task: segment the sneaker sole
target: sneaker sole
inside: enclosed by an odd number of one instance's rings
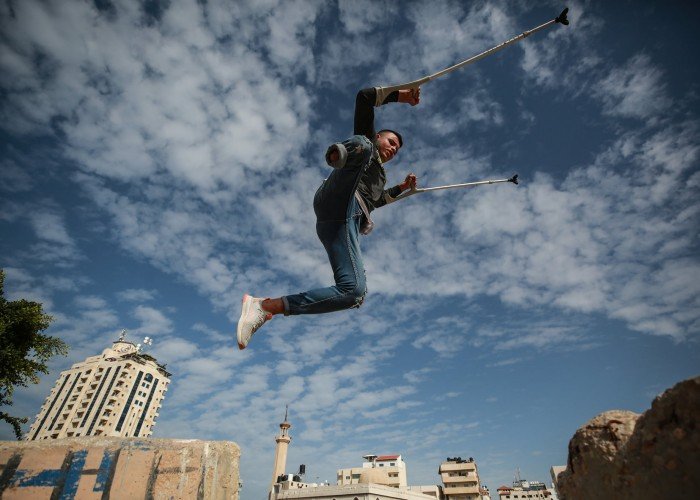
[[[252,303],[252,298],[249,294],[244,294],[242,301],[242,310],[237,327],[237,339],[239,350],[245,349],[247,347],[241,341],[241,326],[243,320],[246,316]]]

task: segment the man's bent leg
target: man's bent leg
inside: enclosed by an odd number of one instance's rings
[[[314,199],[314,209],[318,221],[334,221],[339,222],[352,217],[349,208],[361,176],[368,167],[372,153],[372,144],[365,136],[355,136],[351,141],[356,152],[362,150],[362,154],[353,154],[342,168],[332,171],[316,192]]]
[[[289,315],[308,314],[317,314],[337,311],[360,306],[366,293],[366,286],[365,273],[359,243],[359,217],[353,217],[343,222],[317,222],[317,232],[326,249],[333,271],[335,282],[334,286],[316,289],[289,296],[282,297],[285,307],[285,314]],[[356,203],[350,203],[354,207]]]
[[[359,306],[362,302],[366,289],[364,268],[362,262],[359,241],[359,228],[361,213],[354,196],[360,177],[367,167],[372,155],[372,144],[365,136],[356,136],[346,142],[352,153],[342,168],[334,170],[318,189],[314,198],[314,208],[317,218],[317,233],[327,252],[334,274],[335,286],[316,289],[276,299],[266,299],[262,305],[265,310],[274,315],[283,311],[286,315],[325,313]]]

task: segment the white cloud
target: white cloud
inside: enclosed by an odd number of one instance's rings
[[[77,296],[74,300],[76,306],[82,309],[103,309],[107,307],[107,302],[103,298],[95,296]]]
[[[666,114],[672,102],[668,96],[662,81],[663,74],[660,68],[653,65],[651,59],[646,54],[636,54],[623,66],[612,69],[609,74],[597,84],[595,94],[604,104],[603,112],[609,115],[644,119]]]
[[[0,188],[4,191],[17,192],[30,191],[33,185],[31,176],[21,167],[16,162],[11,159],[2,159],[0,162]]]
[[[588,83],[589,79],[610,55],[606,54],[600,55],[595,48],[597,38],[607,22],[587,5],[579,2],[568,2],[570,26],[556,24],[518,43],[523,55],[520,65],[527,81],[533,84],[531,90],[536,91],[544,86],[555,88],[564,87],[569,97],[578,95],[589,90]],[[521,27],[522,31],[535,26]],[[553,19],[560,12],[552,12]]]
[[[462,348],[466,343],[466,338],[467,332],[463,331],[458,331],[454,332],[436,329],[422,332],[411,345],[418,349],[428,348],[433,350],[441,356],[449,357],[455,355],[460,352]]]
[[[115,18],[95,17],[94,6],[75,2],[59,10],[33,3],[24,3],[16,8],[13,22],[5,24],[7,50],[20,56],[31,57],[33,49],[39,52],[47,68],[33,67],[22,85],[7,84],[15,111],[4,123],[6,128],[21,131],[47,127],[53,121],[67,138],[67,153],[86,170],[122,180],[142,178],[163,171],[210,194],[221,188],[236,191],[244,185],[242,174],[245,169],[268,169],[298,151],[298,145],[308,134],[304,118],[308,114],[309,100],[301,86],[285,93],[279,80],[266,74],[263,63],[255,52],[238,49],[230,52],[217,44],[205,27],[200,6],[193,2],[180,2],[177,8],[168,9],[161,25],[136,30],[140,13],[120,5]],[[297,24],[301,26],[313,4],[303,3],[296,7],[284,3],[289,15],[299,16]],[[277,58],[292,66],[309,54],[290,55],[279,54]],[[283,44],[272,40],[278,54]],[[43,91],[26,92],[27,88]]]
[[[396,13],[398,9],[397,5],[389,3],[385,4],[378,3],[371,0],[339,0],[338,5],[340,19],[346,31],[351,35],[356,35],[366,33],[375,29],[377,26],[389,21]]]
[[[129,302],[145,302],[154,300],[157,294],[156,290],[136,289],[127,289],[117,293],[118,299]]]
[[[519,307],[554,305],[566,311],[603,312],[613,317],[624,317],[635,329],[682,338],[692,334],[697,320],[689,307],[694,287],[678,287],[676,300],[670,301],[667,294],[657,293],[662,282],[675,289],[674,281],[663,281],[659,265],[690,269],[688,261],[672,266],[676,259],[684,256],[693,228],[690,216],[700,208],[686,186],[699,156],[695,123],[686,123],[649,132],[627,132],[608,149],[600,152],[590,166],[571,169],[566,179],[559,184],[551,177],[539,174],[531,179],[524,179],[520,186],[500,185],[438,195],[418,201],[421,195],[378,212],[375,218],[383,238],[371,237],[365,240],[370,290],[392,295],[399,290],[444,296],[457,293],[472,297],[484,292]],[[420,263],[408,272],[403,271],[404,262]],[[635,313],[618,312],[630,306]],[[439,156],[428,149],[426,156]],[[393,241],[403,241],[399,250]]]
[[[133,314],[134,318],[138,320],[141,324],[131,332],[135,335],[145,335],[149,336],[153,335],[166,334],[172,332],[173,328],[172,321],[162,312],[152,307],[140,305],[134,309]]]
[[[445,2],[437,4],[424,4],[416,5],[406,13],[416,26],[416,36],[413,46],[421,49],[424,66],[432,73],[473,56],[511,37],[515,31],[513,20],[500,5],[492,3],[475,5],[465,13],[459,4]]]

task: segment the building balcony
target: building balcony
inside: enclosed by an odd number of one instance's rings
[[[477,477],[474,473],[468,476],[454,476],[450,477],[443,474],[441,477],[443,484],[467,483],[477,483]]]
[[[462,463],[444,463],[440,465],[439,469],[439,473],[451,472],[476,471],[476,462],[464,462]]]
[[[458,495],[465,495],[472,494],[479,495],[480,493],[478,486],[472,486],[468,487],[456,487],[444,488],[444,494],[448,497]]]

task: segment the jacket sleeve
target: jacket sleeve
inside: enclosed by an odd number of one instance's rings
[[[371,87],[359,91],[356,97],[354,121],[354,135],[363,135],[372,141],[376,135],[374,123],[374,107],[393,102],[397,102],[399,93],[395,91],[391,93],[379,104],[377,104],[377,88]]]
[[[373,204],[378,208],[394,202],[396,197],[400,195],[402,191],[399,185],[397,185],[383,191],[381,196],[379,200]]]

